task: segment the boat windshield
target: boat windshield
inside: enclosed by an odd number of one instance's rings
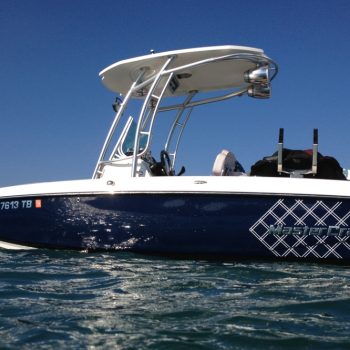
[[[130,156],[133,154],[133,149],[134,145],[137,126],[136,122],[133,119],[130,124],[125,137],[122,143],[122,151],[125,155]],[[147,135],[141,135],[140,140],[139,153],[143,151],[145,149],[147,142]]]

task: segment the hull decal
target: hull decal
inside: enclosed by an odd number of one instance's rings
[[[342,202],[327,202],[322,200],[310,201],[306,203],[304,200],[297,199],[293,200],[280,199],[272,206],[250,227],[249,231],[266,247],[277,257],[320,258],[334,258],[341,259],[349,256],[350,248],[350,211],[344,207]]]

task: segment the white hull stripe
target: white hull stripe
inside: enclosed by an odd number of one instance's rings
[[[37,248],[21,245],[10,243],[2,241],[0,241],[0,248],[12,250],[30,250],[37,249]]]

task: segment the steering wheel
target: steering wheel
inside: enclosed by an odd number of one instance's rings
[[[174,175],[173,171],[171,167],[171,164],[170,157],[167,151],[163,150],[160,153],[160,161],[161,165],[165,172],[167,176],[171,176]]]

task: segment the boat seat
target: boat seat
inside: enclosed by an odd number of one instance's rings
[[[237,165],[239,164],[235,157],[233,153],[225,149],[224,148],[217,156],[214,163],[212,170],[212,175],[217,176],[237,176],[242,175],[245,173],[241,171],[237,171],[238,169]]]

